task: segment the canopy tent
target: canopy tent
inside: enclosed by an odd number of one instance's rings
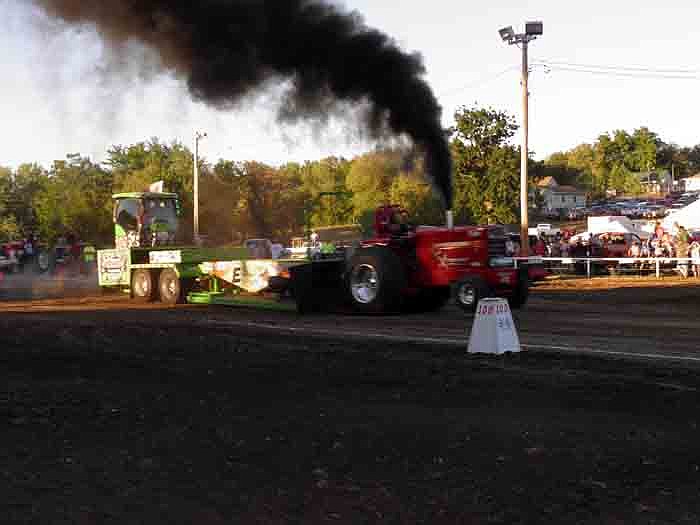
[[[700,200],[698,200],[681,209],[668,216],[663,220],[662,226],[667,231],[672,231],[675,222],[689,230],[700,230]]]
[[[650,235],[642,229],[642,227],[632,221],[628,217],[620,216],[606,216],[602,217],[588,217],[588,229],[587,233],[594,235],[604,233],[632,233],[644,238]]]
[[[602,217],[588,217],[588,230],[578,234],[570,238],[570,242],[582,241],[586,242],[592,236],[598,236],[602,234],[633,234],[642,239],[648,238],[650,234],[642,229],[642,227],[632,221],[628,218],[623,216],[606,216]]]

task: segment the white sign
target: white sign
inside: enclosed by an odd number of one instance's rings
[[[163,193],[164,189],[164,181],[161,180],[154,183],[149,186],[149,192],[156,193]]]
[[[174,251],[151,251],[149,254],[149,260],[151,264],[178,264],[182,262],[181,253],[178,249]]]
[[[517,353],[521,351],[519,339],[507,299],[495,298],[489,298],[480,300],[477,308],[476,315],[472,328],[469,342],[468,353],[503,354],[509,352]]]
[[[253,293],[259,293],[269,287],[270,278],[279,276],[286,271],[286,267],[281,263],[274,261],[247,260],[249,261],[234,261],[208,262],[202,263],[199,267],[200,271],[205,274],[214,276],[248,292]]]

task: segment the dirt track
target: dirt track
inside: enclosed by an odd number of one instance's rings
[[[700,362],[604,359],[569,352],[585,349],[699,357],[696,332],[700,288],[686,285],[657,289],[579,290],[545,289],[536,291],[530,306],[516,317],[527,353],[501,358],[465,357],[467,319],[454,308],[431,316],[371,318],[330,315],[309,318],[246,310],[132,305],[118,297],[12,302],[0,304],[0,341],[3,351],[0,403],[2,462],[0,488],[7,523],[697,523],[700,519],[700,444],[697,438]]]

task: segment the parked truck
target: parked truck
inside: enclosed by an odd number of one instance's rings
[[[333,304],[341,304],[357,312],[371,314],[406,311],[431,311],[441,309],[452,297],[464,311],[474,311],[481,298],[495,296],[507,298],[514,308],[526,303],[529,288],[527,268],[516,269],[505,253],[506,235],[501,226],[465,227],[412,226],[405,220],[406,212],[396,205],[379,207],[375,213],[374,236],[350,246],[343,245],[334,250],[310,252],[307,257],[274,260],[257,258],[247,247],[223,248],[181,247],[177,245],[179,205],[177,195],[162,193],[130,193],[114,195],[115,249],[98,251],[98,272],[100,286],[124,288],[135,299],[147,301],[158,300],[167,304],[186,302],[197,304],[257,305],[284,309],[293,308],[302,313],[321,311]]]

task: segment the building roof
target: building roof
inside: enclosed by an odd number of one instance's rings
[[[537,182],[537,186],[541,188],[545,188],[547,187],[551,188],[555,188],[559,186],[556,180],[551,176],[547,176]]]
[[[558,186],[552,190],[552,193],[565,193],[584,194],[587,192],[586,191],[575,187],[573,186]]]
[[[140,198],[149,199],[158,199],[156,198],[165,199],[178,199],[178,195],[174,193],[165,193],[143,192],[131,192],[129,193],[122,193],[113,195],[112,199],[116,200],[123,199],[142,199]]]

